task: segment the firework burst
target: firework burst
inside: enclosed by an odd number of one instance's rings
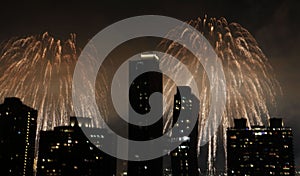
[[[215,119],[222,118],[222,122],[220,126],[220,135],[208,132],[203,129],[207,120],[210,104],[210,94],[209,81],[204,70],[202,65],[197,60],[187,49],[175,42],[166,40],[161,42],[160,47],[165,49],[166,53],[173,55],[188,67],[196,80],[199,90],[200,103],[199,122],[199,154],[200,152],[200,141],[204,138],[210,138],[208,145],[208,174],[212,176],[215,172],[215,165],[217,146],[217,140],[219,136],[223,137],[224,150],[226,155],[226,129],[233,125],[233,119],[242,117],[246,118],[248,122],[248,126],[253,125],[264,125],[269,117],[269,112],[270,106],[276,106],[276,96],[281,93],[279,84],[275,77],[271,66],[267,58],[259,47],[256,41],[248,31],[237,23],[232,23],[228,24],[225,18],[216,19],[212,18],[206,18],[194,20],[187,22],[202,33],[215,49],[215,51],[222,61],[226,79],[227,95],[226,109],[222,117],[214,117]],[[199,48],[203,47],[203,42],[198,38],[196,34],[182,27],[177,29],[170,31],[168,35],[179,36],[177,40],[186,39],[193,43],[194,47]],[[171,94],[175,93],[169,90],[175,90],[175,86],[173,82],[169,80],[165,80],[165,90]],[[166,130],[170,127],[172,116],[171,107],[167,119]],[[170,95],[167,102],[172,102]],[[188,85],[192,80],[187,80]],[[180,74],[180,72],[176,72],[173,74]],[[168,62],[167,59],[162,61]]]

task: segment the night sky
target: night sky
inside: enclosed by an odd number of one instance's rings
[[[300,167],[300,96],[299,92],[300,88],[299,78],[300,72],[300,63],[299,59],[300,55],[300,36],[299,32],[300,26],[300,1],[268,0],[249,0],[239,1],[203,0],[205,1],[188,0],[146,1],[113,1],[107,2],[99,1],[63,1],[46,0],[42,2],[36,1],[14,1],[7,3],[1,1],[0,6],[0,41],[2,42],[15,36],[25,36],[35,34],[40,34],[47,31],[56,38],[63,39],[68,38],[70,33],[77,33],[77,38],[78,46],[83,48],[87,41],[102,29],[107,26],[122,19],[133,16],[150,14],[164,15],[176,18],[184,21],[201,17],[207,14],[208,17],[225,17],[228,22],[237,22],[247,29],[254,37],[265,54],[268,58],[282,87],[283,95],[278,102],[278,109],[271,112],[271,116],[284,117],[285,125],[293,127],[295,136],[294,140],[296,165]]]

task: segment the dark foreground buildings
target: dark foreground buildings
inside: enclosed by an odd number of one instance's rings
[[[23,104],[20,99],[16,98],[6,98],[3,104],[0,105],[0,169],[1,175],[6,176],[32,176],[33,174],[35,143],[37,123],[37,111]]]
[[[295,175],[294,164],[292,129],[283,126],[282,119],[271,118],[269,127],[259,126],[252,126],[251,129],[246,126],[246,119],[235,119],[235,124],[234,128],[229,128],[227,131],[227,156],[228,176],[238,176],[242,175],[251,176],[256,176],[287,175],[291,176]]]
[[[114,176],[116,172],[116,159],[98,149],[101,144],[103,139],[109,135],[104,129],[94,128],[91,127],[91,122],[89,118],[81,118],[71,117],[69,126],[63,126],[55,127],[53,131],[41,131],[40,136],[38,161],[37,176],[94,176],[98,175],[105,176]],[[85,128],[85,134],[83,133],[82,128]],[[88,135],[89,139],[84,134]]]
[[[162,75],[159,69],[159,63],[156,55],[148,54],[142,56],[141,60],[135,61],[130,61],[129,70],[129,85],[130,83],[129,97],[130,103],[132,108],[136,113],[144,115],[156,109],[156,114],[161,114],[161,118],[156,122],[152,125],[144,126],[129,124],[129,139],[139,141],[144,141],[153,139],[157,138],[161,136],[163,132],[162,105],[162,98],[158,98],[150,108],[149,99],[151,94],[155,92],[163,92],[162,83]],[[158,176],[162,175],[162,158],[155,159],[146,161],[128,161],[128,176]],[[139,156],[139,154],[135,154],[135,150],[133,146],[129,146],[129,153],[133,154],[137,159]],[[129,109],[129,118],[136,118],[133,111]],[[143,73],[142,72],[147,69],[151,69],[154,71]]]
[[[177,141],[182,142],[176,149],[171,152],[172,174],[174,176],[195,176],[199,175],[198,170],[197,144],[198,138],[198,123],[193,124],[191,118],[197,118],[197,123],[198,121],[199,105],[199,101],[196,96],[191,93],[191,88],[186,86],[181,86],[177,88],[177,93],[174,97],[173,120],[173,127],[174,131],[176,137],[172,137],[172,139]],[[189,136],[182,136],[183,130],[193,129]],[[179,115],[184,119],[179,120]]]

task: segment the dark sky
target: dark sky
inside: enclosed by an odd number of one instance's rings
[[[271,112],[271,115],[276,116],[283,117],[287,126],[294,127],[295,143],[296,164],[300,166],[300,95],[298,91],[300,90],[299,76],[300,70],[300,44],[299,46],[300,36],[299,32],[300,26],[300,1],[296,0],[292,1],[280,0],[250,0],[238,1],[230,0],[226,1],[218,0],[186,0],[148,1],[144,0],[136,1],[130,0],[104,2],[100,0],[96,1],[58,1],[53,0],[35,1],[19,1],[5,2],[1,1],[0,6],[0,40],[1,42],[15,36],[21,36],[35,34],[40,34],[47,31],[53,36],[57,38],[64,39],[68,38],[69,33],[73,32],[77,34],[77,41],[80,47],[84,47],[85,43],[103,28],[117,21],[131,16],[151,14],[164,15],[183,20],[188,20],[202,17],[206,14],[210,17],[225,17],[228,22],[237,22],[250,31],[251,34],[255,37],[263,51],[269,59],[282,86],[283,92],[283,96],[278,103],[279,107],[277,111]]]

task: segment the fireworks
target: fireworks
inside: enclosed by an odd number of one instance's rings
[[[48,35],[48,33],[44,33],[43,35],[37,36],[31,36],[23,38],[14,38],[5,43],[2,44],[0,60],[1,65],[0,74],[1,100],[8,96],[15,96],[20,98],[26,104],[33,107],[39,111],[38,120],[38,129],[46,129],[65,123],[65,118],[72,112],[71,107],[70,98],[68,98],[70,93],[73,70],[76,64],[77,52],[75,45],[75,35],[71,35],[70,39],[63,43],[59,40],[56,40]]]
[[[227,95],[226,109],[222,117],[214,117],[215,119],[222,118],[220,135],[207,133],[203,128],[209,111],[210,101],[209,81],[201,64],[183,47],[178,45],[176,42],[164,41],[159,46],[165,49],[166,53],[173,55],[187,65],[197,80],[199,91],[200,102],[199,123],[199,142],[202,138],[207,137],[211,139],[208,145],[208,174],[214,175],[215,171],[214,163],[216,158],[217,144],[217,138],[221,136],[223,139],[224,149],[226,155],[226,128],[233,125],[233,119],[243,117],[248,120],[248,126],[253,125],[264,125],[269,117],[269,112],[270,106],[276,106],[275,100],[277,95],[281,93],[278,81],[275,79],[272,68],[253,36],[245,29],[238,24],[234,23],[228,24],[224,18],[218,19],[213,18],[209,19],[205,18],[189,21],[188,23],[200,31],[204,35],[214,48],[219,57],[222,61],[226,79]],[[168,35],[180,36],[178,40],[181,38],[189,39],[195,47],[201,47],[201,40],[194,35],[191,31],[178,27],[178,29],[171,31]],[[174,90],[174,85],[171,81],[165,80],[165,91]],[[171,120],[171,111],[168,116],[169,121],[165,127],[167,130]],[[187,84],[190,82],[187,79]]]
[[[74,115],[74,111],[78,111],[85,116],[89,117],[90,112],[95,110],[88,106],[88,102],[84,102],[84,97],[82,97],[82,107],[79,109],[73,109],[72,98],[72,82],[73,72],[80,52],[76,45],[76,36],[72,33],[69,39],[63,42],[55,39],[46,33],[42,35],[32,36],[21,38],[14,38],[2,44],[0,52],[0,98],[11,96],[19,97],[23,102],[39,111],[38,120],[38,130],[46,130],[67,123],[70,115]],[[233,118],[245,117],[251,125],[262,125],[269,117],[269,105],[275,105],[275,98],[280,89],[279,85],[275,78],[271,67],[267,59],[250,33],[238,24],[234,23],[228,24],[224,18],[216,19],[199,19],[190,21],[189,24],[193,26],[201,32],[209,41],[222,61],[225,73],[227,86],[227,99],[226,110],[223,116],[214,118],[222,118],[221,133],[224,141],[226,141],[225,131],[227,127],[233,124]],[[211,134],[207,134],[203,129],[209,110],[210,101],[209,82],[201,64],[183,47],[174,42],[166,41],[162,41],[158,47],[162,50],[174,56],[183,62],[189,69],[196,79],[200,91],[199,134],[199,142],[204,137],[212,138],[209,143],[208,158],[208,172],[214,174],[214,162],[216,158],[217,143],[217,139],[221,135]],[[165,110],[166,114],[166,121],[165,130],[169,128],[172,120],[172,99],[176,89],[172,81],[164,79],[164,93],[168,99],[168,105]],[[96,93],[96,99],[106,100],[105,96],[110,92],[110,85],[106,82],[112,73],[105,69],[99,76],[96,87],[100,89]],[[201,47],[199,39],[194,37],[192,32],[179,27],[178,29],[172,31],[167,35],[175,35],[181,38],[188,38],[197,47]],[[111,104],[108,102],[103,102],[99,108],[104,118],[109,118]],[[95,85],[83,85],[86,90]],[[112,67],[119,65],[112,62],[108,63]],[[97,121],[93,121],[95,126],[101,126]],[[180,69],[173,74],[180,76]],[[97,52],[95,48],[91,48],[91,52]],[[226,142],[223,141],[226,153]],[[95,59],[90,57],[92,63]],[[163,62],[168,62],[168,60],[163,60]],[[187,80],[187,85],[191,81]]]

